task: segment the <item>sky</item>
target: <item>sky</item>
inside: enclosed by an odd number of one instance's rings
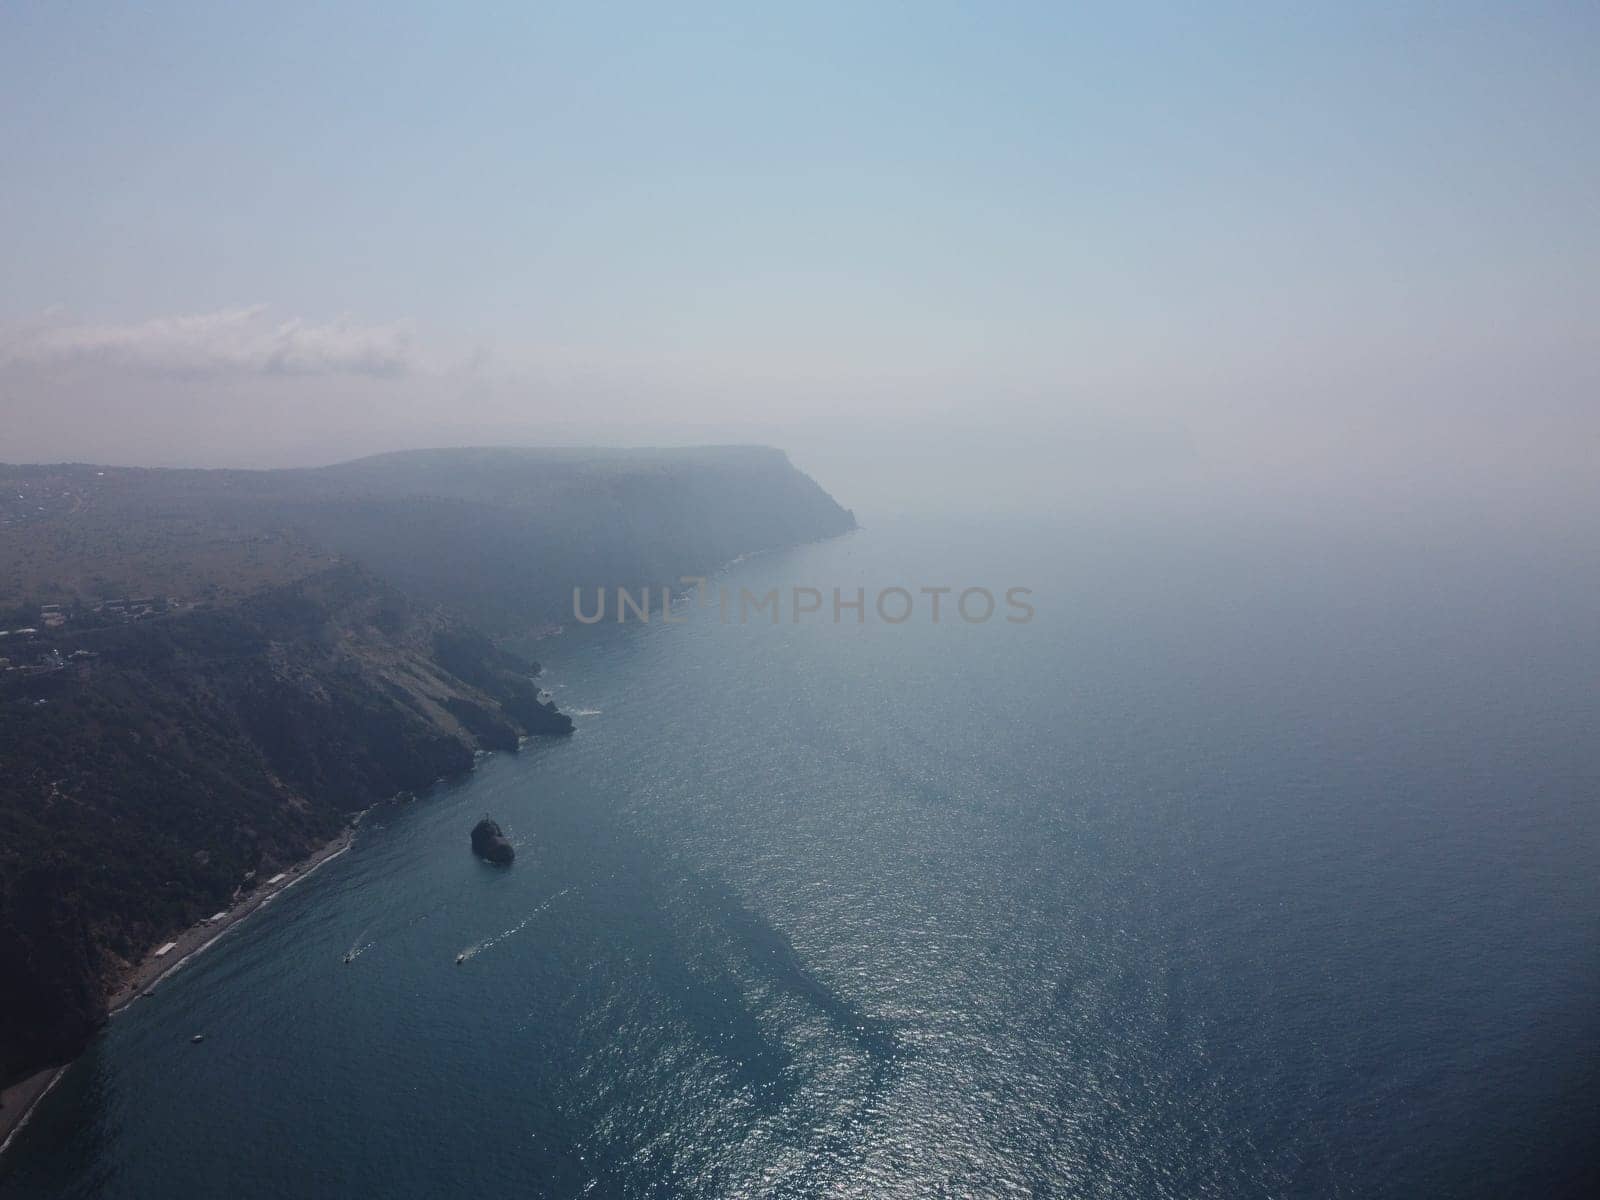
[[[0,460],[263,466],[313,463],[406,446],[503,442],[776,442],[830,483],[942,476],[979,463],[1022,498],[1062,469],[1128,471],[1188,459],[1281,481],[1592,479],[1600,440],[1600,4],[964,4],[6,5],[0,23]]]

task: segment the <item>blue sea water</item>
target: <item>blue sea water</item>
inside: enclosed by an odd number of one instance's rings
[[[116,1019],[46,1101],[0,1168],[0,1197],[947,1197],[1562,1196],[1593,1183],[1600,1079],[1600,619],[1593,543],[1318,526],[1286,517],[1219,526],[1199,513],[1187,520],[993,524],[901,521],[735,565],[719,582],[734,587],[1030,586],[1037,615],[1030,624],[911,621],[730,623],[689,604],[684,625],[607,624],[539,642],[549,685],[579,729],[368,816],[351,850],[276,900]],[[508,871],[475,861],[466,835],[482,814],[498,818],[519,849]]]

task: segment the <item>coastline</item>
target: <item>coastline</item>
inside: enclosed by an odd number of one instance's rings
[[[305,859],[286,870],[281,883],[269,887],[264,885],[240,900],[219,918],[203,920],[173,938],[174,946],[167,954],[157,957],[153,951],[140,962],[123,973],[119,985],[108,1000],[108,1015],[114,1017],[138,999],[153,992],[155,986],[177,971],[188,961],[208,948],[241,922],[326,863],[349,849],[360,819],[359,815],[352,824]]]
[[[107,1003],[108,1019],[119,1014],[135,1001],[154,992],[156,986],[273,899],[349,849],[365,809],[344,830],[305,859],[284,870],[285,877],[277,886],[263,886],[241,899],[220,918],[198,922],[169,940],[176,944],[164,955],[157,957],[153,950],[141,961],[125,970]],[[77,1059],[58,1066],[48,1067],[0,1089],[0,1158],[7,1151],[40,1104]]]
[[[387,801],[379,801],[357,812],[345,829],[306,858],[284,870],[285,877],[277,886],[263,886],[237,902],[221,918],[202,920],[170,939],[176,944],[159,959],[152,950],[143,960],[123,970],[107,1003],[107,1019],[115,1017],[139,999],[152,994],[157,986],[271,900],[350,848],[357,828],[370,810]],[[38,1106],[76,1062],[76,1058],[58,1066],[49,1067],[0,1089],[0,1162]],[[854,522],[849,530],[815,539],[749,552],[724,562],[708,573],[707,579],[717,577],[746,559],[850,534],[861,527]],[[566,625],[546,623],[525,636],[529,642],[566,635]],[[518,750],[539,735],[525,734],[518,738]],[[682,589],[674,598],[690,595],[694,589]],[[478,759],[492,752],[477,751],[472,771]]]
[[[40,1102],[51,1091],[68,1069],[68,1064],[56,1067],[48,1067],[22,1080],[0,1089],[0,1158],[4,1155],[16,1137],[26,1125]]]

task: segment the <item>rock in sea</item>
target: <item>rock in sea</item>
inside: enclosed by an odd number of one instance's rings
[[[473,852],[480,857],[492,863],[503,864],[510,864],[514,857],[514,850],[497,823],[485,817],[472,829],[471,842]]]

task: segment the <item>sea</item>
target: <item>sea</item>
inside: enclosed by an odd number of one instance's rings
[[[115,1019],[60,1081],[0,1163],[0,1198],[411,1197],[1548,1197],[1596,1194],[1600,1092],[1600,551],[1585,535],[1284,511],[1130,514],[1099,510],[1061,519],[883,518],[846,537],[748,558],[677,601],[672,618],[576,624],[532,647],[576,734],[483,758],[473,773],[369,812],[351,848],[221,938]],[[518,851],[509,869],[474,859],[468,833],[483,815],[499,821]],[[956,601],[978,588],[997,601],[989,620],[966,620]],[[779,591],[779,610],[739,611],[738,591]],[[821,608],[794,619],[793,588],[815,588]]]

